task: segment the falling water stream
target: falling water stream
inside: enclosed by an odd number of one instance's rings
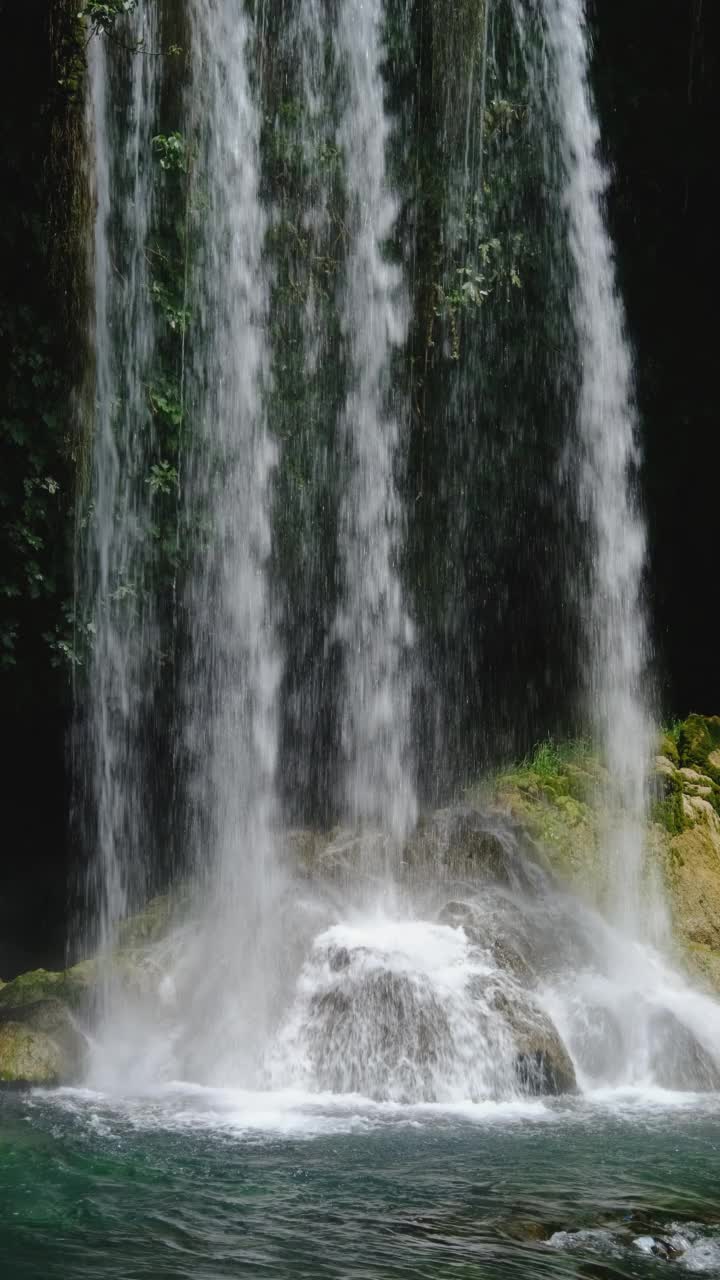
[[[340,6],[336,39],[339,63],[345,64],[348,89],[338,136],[346,157],[350,237],[341,324],[350,350],[348,390],[341,425],[341,440],[348,459],[349,472],[341,509],[341,546],[345,577],[345,597],[340,624],[346,654],[343,727],[348,815],[355,824],[375,823],[391,837],[396,852],[417,817],[409,759],[410,696],[406,661],[412,633],[398,569],[404,518],[394,479],[400,445],[399,425],[389,404],[391,355],[406,338],[407,308],[401,271],[386,256],[397,213],[397,202],[388,185],[386,154],[391,126],[385,111],[381,72],[383,7],[379,0],[356,5],[347,0]]]
[[[644,687],[648,640],[641,600],[645,537],[636,494],[637,436],[630,355],[604,211],[606,180],[589,80],[589,41],[581,0],[513,4],[532,97],[546,132],[546,189],[559,188],[552,224],[559,262],[568,265],[571,326],[578,351],[577,394],[565,457],[588,547],[578,549],[567,594],[589,564],[584,622],[588,693],[608,770],[606,854],[613,894],[603,916],[567,893],[542,866],[526,836],[508,818],[455,807],[418,820],[414,765],[425,744],[413,740],[414,610],[403,567],[406,520],[402,482],[409,411],[393,371],[408,343],[411,291],[399,192],[392,189],[390,155],[400,124],[388,107],[386,9],[381,0],[306,5],[293,19],[297,76],[308,113],[303,155],[312,156],[322,130],[339,159],[343,190],[343,247],[332,299],[342,355],[342,396],[325,402],[338,480],[336,618],[329,644],[340,648],[337,747],[342,758],[339,824],[331,833],[286,831],[280,795],[283,650],[274,546],[276,478],[284,453],[269,410],[275,366],[269,229],[280,220],[263,185],[262,6],[254,18],[233,0],[189,0],[190,74],[186,92],[190,318],[182,367],[185,428],[179,463],[178,539],[189,548],[174,611],[177,681],[174,766],[182,815],[183,871],[166,936],[136,947],[136,982],[109,997],[100,1026],[91,1027],[88,1086],[115,1095],[164,1098],[142,1113],[149,1124],[235,1105],[239,1114],[307,1116],[350,1106],[366,1117],[374,1108],[533,1107],[540,1096],[627,1094],[647,1100],[720,1087],[720,1009],[647,942],[659,936],[642,843],[652,731]],[[124,111],[110,111],[111,49],[94,47],[91,68],[98,207],[95,244],[97,403],[90,587],[96,606],[97,641],[90,685],[89,770],[96,813],[102,942],[111,956],[119,920],[141,900],[149,831],[142,800],[158,640],[145,563],[153,501],[144,477],[151,430],[143,391],[155,342],[145,261],[152,200],[145,158],[154,131],[157,91],[153,58],[124,59]],[[468,196],[470,119],[475,100],[482,152],[491,13],[488,4],[468,87],[463,198]],[[330,166],[303,227],[316,253],[329,235]],[[309,381],[326,347],[310,332],[301,344]],[[157,40],[150,2],[131,19],[149,44]],[[310,328],[320,314],[310,298],[303,311]]]
[[[644,844],[647,816],[648,771],[652,752],[653,731],[647,700],[648,641],[642,594],[647,538],[637,499],[638,429],[634,404],[632,359],[616,277],[613,252],[604,214],[608,179],[600,154],[600,133],[590,85],[589,40],[582,0],[551,0],[544,6],[547,37],[543,80],[549,91],[563,173],[563,201],[575,280],[572,301],[581,361],[576,468],[577,499],[589,530],[591,553],[590,579],[585,608],[589,698],[596,729],[604,748],[609,777],[605,850],[610,867],[612,915],[627,930],[655,932],[660,922],[653,918],[653,887],[644,878]]]
[[[96,214],[94,232],[95,292],[91,339],[95,366],[95,425],[91,508],[87,521],[81,591],[95,605],[90,627],[94,636],[84,728],[85,743],[83,783],[92,797],[88,810],[89,840],[98,852],[90,872],[94,940],[106,949],[114,940],[118,921],[143,901],[146,886],[144,836],[144,736],[151,711],[157,640],[153,610],[147,593],[150,513],[148,508],[145,465],[152,448],[152,427],[145,390],[154,343],[153,313],[150,306],[146,244],[153,200],[151,144],[157,86],[154,62],[134,58],[125,78],[104,42],[94,40],[90,47],[89,129],[93,143]],[[156,40],[153,6],[133,17],[129,40]]]
[[[720,1139],[720,1006],[677,971],[664,935],[662,902],[646,870],[643,843],[652,730],[645,685],[649,640],[642,604],[645,534],[637,493],[638,447],[632,368],[604,208],[607,184],[590,76],[590,40],[582,0],[524,0],[432,8],[433,32],[455,79],[443,88],[449,175],[437,151],[423,233],[435,235],[430,314],[421,321],[451,366],[467,332],[477,342],[451,416],[424,400],[419,430],[435,429],[436,507],[445,522],[424,581],[430,593],[439,564],[448,580],[445,650],[464,664],[454,593],[477,569],[467,537],[491,523],[510,561],[526,536],[518,489],[506,488],[508,511],[485,510],[511,461],[540,446],[532,419],[543,387],[565,435],[562,474],[551,478],[554,527],[574,530],[558,561],[558,589],[579,613],[586,703],[606,760],[604,859],[611,890],[601,912],[560,885],[525,831],[505,814],[458,804],[420,815],[418,767],[433,748],[416,706],[437,700],[421,628],[430,614],[409,569],[413,504],[426,503],[421,459],[419,493],[408,493],[406,465],[419,408],[408,400],[417,284],[408,122],[425,86],[409,74],[416,8],[387,0],[303,0],[278,7],[231,0],[148,0],[124,7],[118,39],[90,40],[88,118],[95,198],[93,342],[96,392],[93,470],[80,588],[95,639],[80,722],[85,745],[80,785],[90,850],[88,951],[102,950],[100,1000],[75,1027],[88,1044],[83,1074],[70,1088],[0,1094],[0,1252],[13,1260],[12,1280],[112,1277],[438,1277],[720,1275],[717,1156]],[[542,341],[530,342],[532,399],[523,410],[522,363],[501,350],[517,282],[514,230],[491,223],[512,208],[504,192],[488,211],[499,154],[512,188],[519,162],[497,72],[506,58],[538,141],[533,208],[547,208],[543,245],[548,318],[563,335],[561,378]],[[288,735],[297,754],[324,744],[333,761],[303,761],[290,778],[330,778],[332,829],[292,828],[287,815],[313,811],[287,792]],[[152,272],[183,241],[182,294],[170,318],[181,329],[178,405],[163,390],[168,301]],[[486,708],[503,695],[492,673],[469,666]],[[165,456],[159,413],[180,433],[174,470]],[[485,601],[499,613],[506,584],[488,582]],[[160,189],[157,159],[180,166]],[[503,295],[501,261],[507,241],[511,272]],[[497,356],[499,377],[472,378]],[[460,705],[447,709],[450,729],[465,722]],[[469,474],[481,455],[497,473]],[[436,441],[449,421],[462,438]],[[485,254],[470,267],[473,235]]]

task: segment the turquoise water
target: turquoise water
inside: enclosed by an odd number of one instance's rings
[[[697,1273],[720,1276],[720,1100],[685,1096],[611,1096],[555,1104],[391,1109],[354,1099],[212,1090],[177,1086],[133,1100],[113,1100],[85,1090],[0,1094],[0,1274],[4,1280],[141,1280],[219,1280],[226,1277],[390,1278],[485,1277],[674,1277]]]

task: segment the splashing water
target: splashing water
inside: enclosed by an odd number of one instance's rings
[[[342,738],[347,764],[345,792],[348,815],[355,824],[379,824],[397,848],[415,821],[416,806],[409,761],[410,691],[405,663],[412,635],[398,569],[403,524],[402,511],[394,476],[399,445],[399,423],[388,404],[391,351],[406,339],[407,307],[400,270],[388,260],[385,250],[399,210],[387,180],[386,151],[390,134],[381,75],[383,7],[379,0],[364,0],[360,5],[347,1],[340,5],[336,37],[338,62],[347,68],[347,99],[337,138],[345,153],[350,235],[341,321],[349,351],[349,384],[341,426],[341,442],[349,472],[341,509],[340,546],[345,578],[345,597],[339,624],[346,656]]]
[[[588,43],[580,0],[546,0],[540,59],[525,46],[538,97],[548,104],[560,162],[573,277],[573,317],[582,364],[578,402],[577,492],[591,543],[592,588],[586,616],[592,701],[608,758],[613,927],[557,888],[511,825],[485,815],[461,816],[475,853],[452,836],[455,810],[438,827],[412,834],[417,814],[411,756],[412,626],[399,572],[405,520],[397,483],[403,411],[391,396],[391,361],[408,334],[404,273],[385,253],[400,216],[387,174],[391,126],[384,100],[381,0],[340,3],[332,35],[333,89],[323,85],[324,10],[313,2],[297,21],[303,44],[300,73],[316,121],[341,87],[336,141],[344,158],[347,231],[339,314],[347,369],[338,426],[340,602],[335,630],[343,649],[344,816],[353,825],[301,865],[290,865],[276,793],[282,663],[271,573],[273,477],[279,453],[269,428],[271,277],[266,255],[268,212],[261,196],[261,106],[254,61],[255,24],[229,0],[192,0],[189,216],[197,254],[189,282],[195,301],[183,392],[193,431],[182,456],[182,523],[193,553],[181,603],[180,777],[185,784],[192,877],[177,923],[160,942],[137,950],[134,990],[116,1001],[90,1056],[92,1081],[120,1090],[176,1080],[323,1096],[348,1093],[392,1105],[517,1099],[581,1089],[706,1090],[720,1086],[720,1012],[642,943],[643,831],[650,724],[642,692],[647,643],[640,594],[645,547],[633,484],[637,456],[631,366],[603,211],[605,181],[588,78]],[[136,435],[144,423],[140,397],[153,343],[143,256],[152,201],[138,152],[148,144],[155,95],[150,59],[138,59],[132,74],[130,151],[110,131],[105,52],[92,55],[98,154],[96,535],[98,642],[93,671],[93,734],[105,939],[143,886],[143,725],[151,712],[154,614],[141,585],[148,509]],[[113,292],[109,204],[112,166],[120,168],[128,192],[122,243],[133,269],[126,293]],[[380,868],[398,886],[394,917],[367,911]],[[136,612],[106,607],[136,591]]]
[[[606,758],[609,774],[605,855],[611,867],[611,914],[627,931],[657,936],[664,924],[658,898],[646,876],[644,843],[647,813],[648,770],[654,734],[644,690],[649,645],[642,596],[647,537],[638,504],[635,479],[639,462],[632,362],[605,215],[608,178],[600,156],[600,132],[590,84],[589,58],[590,42],[582,0],[543,0],[545,43],[540,67],[530,62],[537,98],[548,103],[562,174],[562,197],[574,282],[571,298],[580,362],[577,453],[572,460],[580,512],[587,525],[590,547],[590,579],[584,611],[588,659],[588,693],[591,711]],[[555,156],[548,158],[548,182],[552,182]]]
[[[199,136],[196,181],[200,243],[193,283],[199,316],[191,334],[192,356],[187,399],[194,422],[184,477],[185,515],[196,549],[187,595],[191,655],[185,681],[185,716],[192,802],[190,837],[194,859],[207,896],[205,928],[200,930],[196,1000],[205,1003],[209,1031],[213,1021],[254,1028],[237,1049],[251,1071],[257,1044],[266,1035],[272,974],[269,929],[277,880],[275,786],[280,659],[269,587],[271,478],[278,454],[266,421],[269,279],[263,260],[266,220],[259,193],[260,114],[251,80],[253,30],[250,21],[229,1],[212,5],[193,3],[193,114]]]
[[[89,512],[78,612],[82,618],[83,597],[93,614],[87,624],[93,636],[89,678],[89,709],[83,725],[83,787],[93,800],[87,840],[94,853],[89,889],[94,915],[92,943],[106,949],[115,941],[118,920],[144,900],[147,867],[144,845],[148,818],[144,786],[146,729],[151,715],[158,646],[154,611],[148,587],[149,505],[145,463],[152,448],[152,427],[145,387],[154,345],[154,329],[146,251],[153,199],[151,144],[157,90],[156,59],[131,59],[128,81],[119,76],[105,40],[91,41],[89,67],[88,130],[93,140],[95,213],[94,244],[94,311],[91,338],[95,367],[95,412],[92,471],[92,505]],[[131,18],[130,41],[153,41],[156,33],[152,6]]]

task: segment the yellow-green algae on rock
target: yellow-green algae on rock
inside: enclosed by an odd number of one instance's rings
[[[66,1063],[62,1048],[46,1033],[18,1022],[8,1021],[0,1024],[0,1083],[22,1083],[32,1085],[53,1085],[61,1083],[66,1077]]]
[[[720,718],[693,714],[661,735],[654,770],[648,839],[648,855],[662,873],[679,957],[712,988],[720,993]],[[606,872],[601,853],[601,823],[603,784],[607,775],[597,755],[586,741],[561,744],[542,743],[527,760],[491,775],[469,790],[469,799],[476,803],[497,805],[523,824],[539,845],[557,875],[590,901],[601,902],[606,889]]]

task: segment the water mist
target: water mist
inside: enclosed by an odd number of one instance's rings
[[[94,38],[89,47],[88,129],[94,160],[94,311],[90,333],[96,371],[91,500],[79,587],[78,615],[90,610],[89,629],[92,636],[87,711],[83,723],[83,806],[92,812],[87,834],[92,853],[89,896],[94,917],[89,942],[106,950],[115,942],[118,923],[128,911],[142,904],[146,888],[148,818],[145,745],[158,659],[158,639],[151,590],[151,499],[145,476],[154,431],[145,391],[155,339],[146,249],[153,202],[152,139],[157,86],[157,60],[120,57],[106,39]],[[132,43],[155,40],[154,7],[133,16],[127,39]]]
[[[624,1086],[709,1089],[720,1086],[720,1013],[713,1001],[689,988],[642,939],[646,910],[642,839],[651,726],[643,691],[647,638],[641,598],[645,543],[635,488],[637,450],[631,367],[603,207],[606,181],[588,78],[588,36],[579,0],[514,5],[539,118],[548,137],[546,183],[558,270],[580,361],[568,457],[589,552],[590,588],[584,617],[591,703],[609,767],[607,857],[612,892],[610,923],[564,890],[540,863],[533,843],[509,817],[456,805],[428,816],[418,829],[412,737],[413,625],[400,571],[407,533],[401,488],[406,410],[396,370],[409,334],[408,290],[398,240],[399,198],[389,177],[395,126],[386,104],[383,2],[342,0],[331,15],[315,0],[294,14],[286,57],[308,110],[298,134],[306,162],[331,137],[338,167],[316,178],[304,228],[320,259],[329,242],[330,205],[342,187],[343,234],[321,314],[340,351],[334,398],[313,384],[314,411],[326,414],[321,438],[337,477],[337,577],[333,644],[340,650],[341,692],[335,707],[341,759],[340,831],[288,833],[277,796],[284,663],[278,618],[276,475],[280,452],[271,427],[272,374],[283,372],[275,335],[268,229],[280,220],[265,194],[261,149],[266,67],[256,22],[233,0],[188,0],[191,77],[186,93],[189,324],[183,374],[184,441],[180,457],[178,539],[187,550],[174,616],[177,674],[175,761],[186,875],[173,890],[174,927],[131,957],[136,990],[105,1019],[93,1057],[92,1082],[124,1090],[180,1080],[244,1090],[294,1090],[316,1106],[319,1095],[351,1093],[394,1105],[495,1100]],[[99,426],[96,438],[94,556],[99,635],[91,682],[92,738],[105,941],[113,941],[113,923],[142,896],[143,869],[151,857],[139,802],[148,761],[143,728],[152,708],[155,619],[148,592],[135,590],[133,612],[104,607],[142,585],[150,506],[142,468],[152,435],[140,394],[154,344],[144,252],[152,206],[142,156],[151,143],[154,60],[138,59],[130,73],[132,107],[117,129],[110,117],[106,51],[97,51],[93,71],[97,156],[96,305]],[[483,147],[489,37],[487,4],[477,42],[460,133],[464,175],[450,204],[469,196],[468,146]],[[302,371],[312,382],[326,350],[311,296],[303,300]],[[114,276],[110,192],[113,171],[124,174],[120,240],[130,266],[122,289]],[[528,12],[541,19],[530,36]]]
[[[341,322],[348,350],[348,390],[339,430],[346,475],[340,518],[340,550],[344,573],[344,598],[338,627],[344,646],[344,689],[342,741],[346,762],[345,796],[349,820],[360,826],[376,824],[392,841],[396,852],[417,816],[410,758],[410,691],[407,657],[413,636],[398,569],[404,523],[396,482],[401,427],[389,401],[392,351],[406,340],[408,308],[400,269],[386,257],[398,211],[387,177],[387,151],[391,127],[385,108],[381,71],[383,7],[379,0],[365,0],[359,5],[348,0],[339,7],[335,54],[348,82],[338,137],[345,159],[349,236]]]

